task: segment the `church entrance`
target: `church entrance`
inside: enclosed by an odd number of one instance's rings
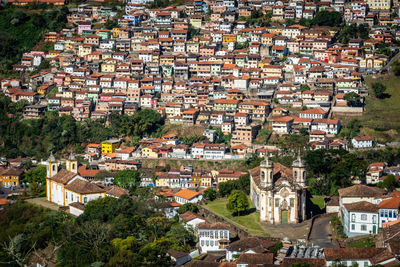
[[[281,213],[281,223],[284,224],[288,223],[288,211],[286,210],[282,210]]]

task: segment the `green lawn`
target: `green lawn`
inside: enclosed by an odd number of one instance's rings
[[[390,75],[378,76],[374,79],[368,76],[365,80],[368,86],[370,95],[366,99],[366,105],[364,114],[360,117],[356,117],[361,121],[363,127],[361,131],[361,135],[368,135],[382,142],[389,141],[400,141],[400,121],[398,117],[400,113],[400,78],[391,74]],[[382,99],[375,98],[371,87],[374,82],[380,82],[386,85],[387,89],[386,92],[389,96],[388,98]]]
[[[324,197],[320,196],[313,196],[311,199],[312,203],[316,205],[322,210],[325,208],[325,204]]]
[[[370,238],[371,239],[366,239],[354,241],[347,244],[349,247],[356,248],[374,248],[375,246],[375,244],[374,239]]]
[[[219,215],[228,221],[234,224],[247,231],[251,234],[261,236],[269,236],[263,229],[259,221],[259,212],[255,211],[249,214],[242,216],[234,216],[226,209],[227,199],[217,199],[216,201],[210,202],[206,205],[204,205],[205,208]],[[250,205],[250,209],[254,209],[254,207],[249,198]]]

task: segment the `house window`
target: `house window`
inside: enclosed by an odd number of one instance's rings
[[[355,224],[351,224],[351,230],[353,230],[354,232],[355,228]]]
[[[361,220],[366,221],[367,219],[367,215],[366,214],[362,214],[361,216]]]
[[[84,203],[87,203],[87,197],[84,197]]]
[[[294,198],[290,198],[290,206],[293,207],[294,207]]]
[[[384,211],[381,211],[380,214],[381,217],[384,217]]]
[[[392,211],[390,209],[389,214],[389,218],[392,218]]]
[[[355,222],[355,214],[351,214],[351,222]]]
[[[275,199],[275,207],[279,207],[279,199]]]
[[[373,222],[375,225],[376,221],[376,215],[373,215]]]
[[[363,266],[366,267],[370,266],[369,265],[369,262],[367,261],[365,261]]]
[[[67,200],[68,196],[67,192],[65,192],[65,193],[65,197]]]
[[[367,226],[365,225],[361,225],[361,231],[366,231],[367,230]]]

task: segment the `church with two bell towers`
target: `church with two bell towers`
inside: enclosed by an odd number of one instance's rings
[[[270,160],[268,154],[263,162],[261,162],[260,166],[250,170],[251,181],[250,190],[250,198],[256,208],[260,213],[260,221],[276,224],[297,223],[306,220],[306,167],[305,162],[300,158],[300,153],[292,165],[291,169],[279,163],[275,163]]]

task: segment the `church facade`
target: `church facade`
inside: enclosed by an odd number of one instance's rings
[[[47,161],[46,194],[47,200],[61,206],[69,206],[73,203],[78,203],[85,204],[90,201],[100,198],[104,198],[106,195],[106,190],[96,185],[89,182],[78,174],[78,163],[74,155],[72,153],[66,161],[66,169],[59,169],[59,163],[52,154]]]
[[[279,163],[273,163],[267,155],[266,160],[261,162],[260,166],[250,170],[251,181],[250,188],[250,198],[256,208],[260,213],[260,221],[276,224],[297,223],[306,219],[306,172],[305,165],[300,156],[294,162],[291,169]]]

